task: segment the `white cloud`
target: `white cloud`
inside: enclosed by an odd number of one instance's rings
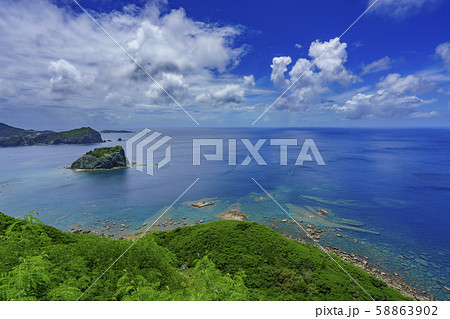
[[[76,14],[47,0],[26,1],[3,2],[0,14],[0,27],[2,31],[0,47],[9,49],[0,56],[2,75],[9,87],[21,87],[21,95],[13,98],[22,105],[36,106],[36,104],[48,105],[64,104],[68,106],[89,108],[101,110],[145,104],[160,104],[165,107],[172,102],[157,85],[97,26],[83,13]],[[183,9],[168,11],[160,7],[165,2],[157,1],[140,8],[130,5],[123,10],[93,15],[99,22],[158,82],[182,104],[194,103],[199,91],[210,88],[211,84],[224,88],[233,81],[240,83],[242,78],[230,73],[245,52],[244,48],[235,46],[233,41],[242,31],[240,27],[200,22],[188,17]],[[232,102],[245,101],[245,89],[244,96],[236,95]],[[252,76],[245,80],[249,86],[255,81]]]
[[[378,90],[369,94],[358,93],[348,100],[341,106],[336,104],[331,108],[340,113],[344,114],[345,118],[352,119],[381,118],[423,117],[427,114],[434,117],[435,113],[426,113],[416,110],[421,106],[435,102],[434,99],[427,100],[419,98],[415,95],[434,89],[435,84],[424,80],[416,76],[410,75],[402,77],[398,74],[390,74],[377,83]]]
[[[432,112],[417,112],[411,113],[409,117],[412,118],[429,118],[438,117],[439,115],[439,113],[435,111],[430,111]]]
[[[130,107],[134,105],[134,103],[132,97],[128,96],[123,96],[120,101],[120,104],[124,106]]]
[[[450,42],[446,42],[437,46],[436,51],[436,53],[440,56],[443,61],[446,68],[446,69],[450,70]]]
[[[81,84],[82,78],[80,73],[78,69],[70,63],[63,59],[56,61],[51,61],[49,64],[48,70],[51,76],[50,81],[51,87],[50,89],[51,93],[62,96],[76,93],[80,84]]]
[[[396,17],[403,17],[407,15],[418,13],[423,7],[427,6],[436,2],[436,0],[378,0],[376,4],[372,8],[373,11],[380,14],[385,15]],[[369,0],[367,5],[371,5],[375,0]]]
[[[311,43],[309,50],[309,57],[312,59],[299,58],[289,72],[289,79],[285,74],[292,61],[291,57],[277,57],[273,58],[271,79],[275,86],[284,89],[299,79],[286,95],[281,98],[275,105],[276,108],[287,110],[307,110],[317,103],[321,94],[331,91],[327,86],[332,83],[337,83],[344,86],[354,83],[360,80],[356,75],[346,69],[344,65],[347,60],[346,43],[342,43],[336,38],[329,41],[321,42],[317,40]],[[315,65],[312,64],[315,59],[318,59]]]
[[[274,57],[272,62],[271,69],[272,67],[271,79],[275,86],[280,87],[288,86],[289,82],[285,77],[284,74],[287,70],[287,65],[289,65],[292,61],[293,60],[289,57]]]
[[[387,57],[382,58],[367,65],[362,68],[361,76],[362,75],[363,75],[371,73],[375,73],[381,71],[390,69],[391,65],[391,61],[389,57],[385,56]]]
[[[184,80],[184,76],[180,74],[170,73],[163,73],[157,79],[158,83],[152,82],[149,88],[145,93],[146,97],[149,99],[147,103],[154,104],[158,104],[162,103],[171,104],[173,100],[166,94],[169,93],[175,100],[183,100],[187,92],[188,87]],[[160,88],[164,88],[164,90]]]
[[[301,49],[303,46],[300,44],[296,43],[295,46],[295,48]]]
[[[228,84],[223,88],[216,91],[212,91],[209,93],[202,93],[195,99],[199,102],[210,103],[214,105],[220,105],[224,103],[226,104],[233,103],[240,103],[245,100],[244,95],[245,91],[240,85],[234,84]]]
[[[151,73],[157,73],[161,71],[176,71],[183,72],[204,69],[216,69],[221,72],[225,71],[228,65],[238,63],[237,57],[244,52],[242,48],[231,48],[228,43],[231,38],[239,34],[239,29],[232,27],[218,27],[194,21],[186,17],[184,9],[179,9],[162,16],[151,17],[141,20],[132,40],[128,41],[126,47],[132,54],[138,57],[140,63],[148,66]]]
[[[317,40],[312,43],[309,50],[309,56],[314,59],[318,59],[316,64],[320,71],[321,76],[325,78],[326,81],[332,82],[336,82],[342,85],[346,85],[356,81],[358,78],[344,67],[344,64],[347,60],[346,43],[342,43],[336,38],[326,42],[321,42]]]
[[[248,76],[244,76],[243,79],[243,85],[253,87],[255,86],[255,82],[254,75],[250,75]]]
[[[388,90],[388,91],[399,95],[408,93],[419,94],[430,91],[435,88],[436,84],[434,82],[424,81],[423,79],[413,75],[409,75],[405,77],[401,77],[401,75],[397,73],[393,73],[381,79],[381,80],[377,85],[378,88]]]
[[[236,83],[230,83],[224,86],[220,85],[213,85],[208,88],[204,90],[196,96],[195,101],[203,105],[214,106],[224,106],[228,108],[237,108],[237,105],[244,102],[246,93],[251,91],[251,88],[255,86],[255,81],[253,75],[248,75],[250,76],[245,76]],[[243,106],[238,109],[248,109],[248,106]]]

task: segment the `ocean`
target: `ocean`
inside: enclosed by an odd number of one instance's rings
[[[217,220],[222,212],[237,208],[245,213],[251,221],[266,223],[270,219],[279,221],[289,217],[278,205],[268,198],[254,180],[271,193],[280,205],[294,217],[343,236],[327,236],[322,242],[368,258],[370,262],[391,273],[397,273],[407,281],[441,300],[450,300],[450,293],[443,288],[450,286],[450,217],[450,129],[435,129],[259,128],[158,128],[158,132],[171,137],[172,161],[151,176],[132,168],[109,171],[77,172],[65,168],[80,156],[96,147],[122,145],[135,134],[119,133],[102,134],[103,139],[112,141],[96,145],[67,145],[0,148],[0,211],[16,218],[35,210],[43,222],[65,231],[79,227],[101,227],[106,220],[129,226],[122,231],[114,227],[104,231],[106,235],[133,233],[144,223],[150,225],[198,178],[197,182],[156,224],[162,229],[162,221],[172,218],[178,225]],[[199,166],[192,166],[192,138],[224,139],[224,161],[208,161],[203,157]],[[294,165],[304,139],[313,139],[326,165],[320,166],[314,161],[305,162],[301,165]],[[240,139],[248,139],[253,145],[260,139],[267,139],[259,152],[268,165],[259,166],[253,158],[248,165],[240,165],[249,154]],[[270,139],[297,139],[299,146],[288,146],[288,165],[280,165],[280,148],[269,143]],[[237,165],[228,165],[228,139],[237,139]],[[277,223],[276,230],[295,236],[302,230],[298,228]],[[214,201],[215,205],[198,209],[191,206],[191,202],[205,199]],[[203,153],[215,153],[212,146],[202,147]],[[329,213],[323,216],[314,215],[320,208]]]

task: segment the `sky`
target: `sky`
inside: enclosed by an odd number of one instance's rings
[[[77,0],[53,0],[0,1],[0,122],[23,128],[62,130],[85,126],[101,129],[133,129],[150,127],[227,127],[450,127],[450,1],[435,0],[325,0],[193,1],[189,0],[147,1]]]

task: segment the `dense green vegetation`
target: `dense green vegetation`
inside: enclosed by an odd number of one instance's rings
[[[6,124],[2,123],[0,123],[0,138],[4,138],[14,136],[22,136],[26,131],[23,129],[18,128],[10,126]]]
[[[13,127],[3,123],[0,123],[0,146],[9,146],[30,145],[34,145],[33,139],[37,136],[41,134],[46,134],[52,131],[46,131],[26,130],[19,128]]]
[[[96,158],[100,158],[113,155],[114,154],[119,153],[124,149],[120,146],[116,146],[112,147],[96,148],[95,149],[86,153],[86,155],[88,155],[92,156]]]
[[[97,148],[93,150],[88,152],[84,155],[72,163],[71,168],[74,169],[90,170],[107,169],[122,168],[127,167],[128,162],[123,149],[120,145],[112,147]]]
[[[99,143],[103,142],[100,133],[89,127],[85,127],[68,131],[58,132],[27,130],[16,128],[0,123],[0,146],[6,147],[9,146],[20,146],[40,144],[47,144],[51,145],[58,144],[80,144]]]
[[[101,143],[102,141],[100,133],[96,131],[89,127],[82,127],[82,128],[61,132],[56,132],[52,133],[42,134],[34,138],[34,142],[38,144],[78,144],[97,143]]]
[[[314,247],[289,240],[277,233],[259,224],[239,221],[218,221],[159,233],[148,233],[134,244],[118,262],[82,296],[81,300],[356,300],[369,299],[337,266]],[[66,233],[41,223],[32,213],[23,219],[16,219],[0,213],[0,300],[76,300],[133,242],[126,240],[116,240],[94,235]],[[342,266],[376,299],[406,300],[402,295],[358,268],[339,260]]]

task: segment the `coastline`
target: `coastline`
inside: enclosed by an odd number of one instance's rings
[[[349,253],[337,247],[329,245],[320,245],[328,253],[336,256],[344,261],[356,266],[380,280],[390,287],[398,291],[405,296],[418,301],[432,301],[436,300],[434,296],[427,294],[425,290],[407,283],[400,274],[387,271],[380,266],[369,261],[367,257]],[[118,228],[116,234],[104,235],[94,228],[77,226],[78,229],[72,228],[67,232],[82,232],[82,233],[108,237],[118,240],[128,240],[133,241],[147,231],[154,231],[163,232],[173,230],[180,227],[192,226],[209,222],[204,220],[195,221],[191,224],[187,224],[186,216],[183,216],[182,222],[169,218],[166,220],[161,220],[150,229],[146,229],[150,224],[145,223],[135,228],[135,231],[128,231],[130,221],[126,220],[121,224],[115,222],[108,227],[109,220],[104,221],[100,220],[95,224],[105,223],[104,226],[107,231],[115,227]],[[302,222],[308,234],[302,237],[290,235],[281,231],[275,226],[274,222],[281,224],[290,224],[298,227],[294,222],[286,219],[280,220],[266,218],[267,223],[259,223],[279,233],[288,239],[313,246],[317,246],[321,237],[326,233],[330,233],[335,236],[341,237],[342,235],[332,230],[328,230],[322,229],[312,224]],[[246,214],[239,211],[238,214]]]
[[[303,236],[293,236],[280,230],[278,226],[284,224],[299,227],[294,221],[286,219],[280,220],[276,218],[265,218],[265,222],[266,226],[280,233],[286,238],[309,245],[320,246],[329,254],[334,255],[345,261],[350,263],[360,268],[406,296],[418,301],[429,301],[436,300],[434,296],[430,295],[422,288],[411,285],[404,280],[401,274],[389,272],[379,265],[372,262],[370,262],[369,257],[347,252],[335,246],[319,244],[321,239],[326,236],[344,237],[343,235],[332,228],[328,229],[323,229],[315,225],[299,220],[306,233],[301,230]]]
[[[126,165],[128,166],[115,167],[108,169],[73,169],[70,167],[65,167],[63,168],[68,169],[77,172],[87,172],[104,171],[108,171],[124,169],[132,167],[131,165]]]
[[[388,272],[379,266],[368,262],[365,257],[343,251],[342,249],[332,246],[324,245],[323,248],[326,252],[358,267],[380,280],[390,287],[395,289],[404,295],[418,301],[432,301],[436,300],[433,296],[426,294],[425,290],[414,286],[404,281],[401,275],[396,273],[392,274]],[[310,245],[312,245],[302,238],[293,238],[284,234],[281,234],[286,238]]]

